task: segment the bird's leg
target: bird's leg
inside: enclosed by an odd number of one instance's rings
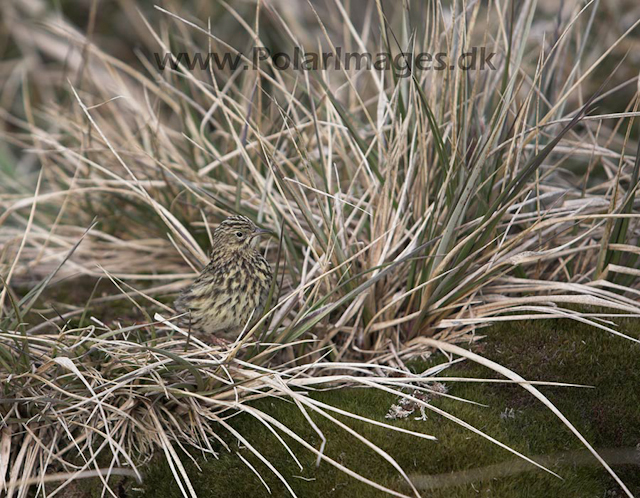
[[[228,340],[214,335],[213,337],[212,335],[212,344],[224,347],[228,346],[232,342]]]

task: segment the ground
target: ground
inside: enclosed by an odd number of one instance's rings
[[[500,441],[546,465],[560,475],[560,479],[519,461],[514,455],[437,414],[429,413],[427,420],[415,420],[415,416],[391,423],[439,437],[436,443],[338,417],[393,456],[413,479],[422,483],[424,495],[434,497],[544,497],[555,496],[587,498],[625,496],[614,481],[556,416],[518,385],[448,382],[449,394],[487,405],[479,406],[442,398],[433,400],[433,404],[464,420]],[[640,495],[639,457],[632,463],[616,463],[634,458],[640,438],[640,345],[600,330],[566,320],[507,323],[482,330],[487,337],[472,349],[530,379],[585,384],[594,388],[544,387],[539,388],[605,457],[634,494]],[[287,437],[283,436],[304,467],[302,471],[273,436],[259,423],[246,416],[237,416],[232,423],[281,473],[299,497],[374,497],[386,495],[357,481],[324,462],[316,468],[314,456]],[[187,457],[183,460],[198,496],[235,497],[288,496],[286,488],[250,451],[236,444],[232,446],[233,453],[222,453],[219,460],[202,458],[193,453],[200,470]],[[367,477],[399,491],[410,493],[407,487],[388,463],[335,425],[313,417],[328,439],[326,454]],[[316,398],[347,410],[382,421],[396,397],[370,389],[348,389],[314,394]],[[182,496],[168,466],[159,455],[146,469],[143,485],[126,484],[119,486],[122,497],[166,498]],[[262,401],[255,406],[270,413],[318,448],[321,440],[305,421],[296,407],[284,401]],[[447,376],[498,378],[490,370],[467,362],[446,372]],[[634,337],[640,337],[640,322],[621,321],[620,330]],[[255,467],[271,490],[271,495],[252,471],[234,453],[239,453]],[[425,476],[442,474],[432,488],[425,480]],[[429,364],[444,361],[437,355]],[[425,364],[418,364],[415,369],[424,369]],[[465,478],[472,482],[459,485]]]

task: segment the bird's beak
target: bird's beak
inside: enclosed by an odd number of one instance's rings
[[[258,237],[262,235],[270,235],[274,234],[270,231],[271,230],[258,228],[252,233],[251,238]]]

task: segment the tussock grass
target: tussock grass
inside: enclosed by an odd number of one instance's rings
[[[477,330],[496,321],[567,317],[635,342],[610,320],[618,314],[639,316],[637,191],[640,154],[630,145],[638,108],[637,74],[618,82],[614,64],[640,22],[632,18],[606,46],[591,43],[606,25],[598,22],[599,3],[569,4],[561,16],[552,18],[530,1],[519,6],[473,3],[388,6],[372,1],[361,11],[340,2],[296,7],[299,14],[272,2],[237,8],[220,1],[215,19],[206,20],[168,4],[145,12],[123,9],[143,44],[134,48],[137,62],[112,54],[94,38],[96,10],[84,31],[40,2],[3,2],[6,37],[28,63],[6,67],[10,83],[1,95],[7,142],[24,150],[27,163],[1,170],[0,256],[2,329],[0,353],[5,404],[2,476],[11,493],[23,493],[32,482],[42,491],[47,467],[59,467],[63,484],[77,472],[135,472],[135,459],[161,447],[185,496],[195,496],[173,443],[212,451],[206,444],[221,428],[251,447],[224,419],[233,413],[248,411],[270,429],[291,433],[281,423],[246,406],[245,400],[266,396],[288,397],[302,410],[327,411],[310,403],[303,390],[322,384],[335,387],[354,382],[406,396],[399,388],[429,381],[406,373],[405,361],[436,347],[484,364],[524,386],[571,428],[569,420],[519,375],[453,344],[477,339]],[[212,226],[232,212],[244,214],[281,235],[263,246],[281,284],[264,319],[228,348],[211,349],[171,324],[171,298],[205,264]],[[272,60],[248,71],[157,70],[150,52],[228,52],[248,54],[254,46],[327,52],[339,46],[369,52],[447,52],[452,59],[480,43],[498,54],[495,71],[414,71],[406,78],[397,72],[344,69],[304,72],[275,70]],[[110,279],[116,292],[96,299],[129,299],[146,317],[146,323],[104,324],[98,315],[75,329],[68,319],[92,314],[84,304],[36,325],[29,313],[50,283],[78,276]],[[612,112],[598,110],[604,101],[631,87],[634,94]],[[595,314],[575,311],[575,305],[604,307],[611,312]],[[613,60],[612,80],[594,76]],[[84,461],[78,465],[62,456],[77,451]],[[11,288],[34,287],[22,300]],[[325,460],[323,449],[302,444]],[[97,464],[104,453],[110,455],[108,467]]]

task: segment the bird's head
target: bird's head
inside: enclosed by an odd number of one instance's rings
[[[243,216],[236,215],[225,219],[215,230],[213,234],[213,252],[226,251],[236,252],[246,250],[251,250],[260,235],[270,233],[268,230],[260,229],[249,219]]]

